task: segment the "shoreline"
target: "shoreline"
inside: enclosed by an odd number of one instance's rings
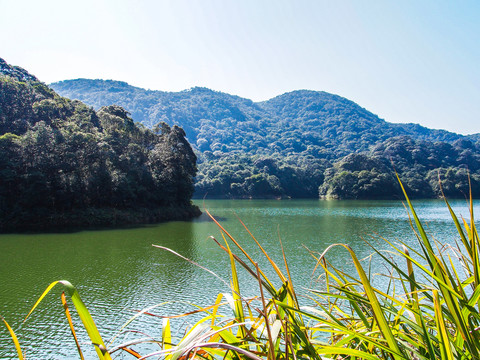
[[[198,206],[191,204],[188,206],[174,206],[154,208],[119,209],[111,208],[90,208],[64,212],[51,212],[44,216],[48,210],[44,209],[38,209],[34,212],[19,214],[2,219],[0,223],[0,233],[32,233],[55,232],[72,232],[88,230],[117,229],[128,228],[172,221],[178,221],[189,220],[198,217],[202,214]]]

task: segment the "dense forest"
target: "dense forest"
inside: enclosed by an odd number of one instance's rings
[[[393,172],[398,171],[412,197],[436,197],[440,196],[439,177],[442,181],[444,193],[452,197],[463,197],[468,191],[468,175],[470,174],[474,196],[480,197],[480,134],[465,136],[441,130],[433,130],[414,124],[393,124],[385,121],[349,100],[329,93],[303,90],[284,94],[264,102],[257,102],[204,88],[194,88],[180,92],[168,92],[145,90],[118,81],[77,79],[55,83],[50,85],[62,95],[81,100],[95,108],[116,103],[126,108],[135,120],[150,128],[160,121],[173,125],[182,126],[198,157],[199,171],[196,178],[195,196],[246,198],[262,197],[385,198],[400,196],[399,188]]]
[[[97,111],[77,100],[70,100],[59,95],[24,69],[9,65],[0,58],[0,230],[82,226],[88,225],[97,226],[151,222],[162,220],[188,218],[199,214],[198,208],[192,205],[190,200],[194,190],[193,181],[196,171],[196,157],[181,128],[161,123],[156,126],[155,131],[133,121],[126,110],[116,105],[103,106]]]

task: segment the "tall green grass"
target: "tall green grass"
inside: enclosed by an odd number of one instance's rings
[[[115,338],[106,346],[75,288],[67,282],[62,281],[89,335],[99,359],[109,359],[120,354],[142,359],[150,358],[174,360],[192,358],[215,359],[463,359],[480,359],[480,244],[473,213],[473,200],[469,201],[470,219],[458,219],[447,202],[446,203],[459,236],[447,245],[440,244],[426,232],[404,189],[406,208],[410,215],[412,229],[418,241],[418,247],[410,247],[405,243],[394,243],[384,238],[389,249],[388,253],[371,247],[372,251],[388,268],[386,286],[376,287],[352,249],[346,244],[333,244],[321,253],[309,251],[316,261],[314,272],[323,280],[324,290],[309,290],[308,299],[299,302],[299,295],[294,288],[287,260],[280,241],[283,257],[281,266],[271,258],[249,230],[251,237],[265,258],[270,269],[262,269],[228,231],[207,212],[220,229],[223,237],[219,240],[212,238],[224,252],[231,266],[230,294],[220,294],[212,305],[173,317],[195,316],[195,322],[178,340],[172,335],[171,318],[166,317],[161,320],[162,335],[159,339],[141,338],[114,346]],[[329,262],[329,253],[333,247],[341,247],[354,264],[356,274],[346,273]],[[257,297],[243,297],[238,278],[239,267],[250,275],[252,283],[259,287]],[[140,355],[138,345],[144,342],[155,343],[160,350],[148,354]],[[10,333],[19,358],[23,359],[19,342],[13,331],[2,317]],[[139,316],[148,316],[151,309],[146,309],[133,317],[119,330],[119,334]],[[75,332],[64,298],[63,302],[75,340]],[[40,298],[32,311],[55,284],[54,282]],[[79,357],[83,358],[80,346],[77,342]]]

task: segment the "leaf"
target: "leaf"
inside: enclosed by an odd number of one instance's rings
[[[373,315],[382,334],[389,346],[395,359],[400,359],[403,357],[400,349],[388,323],[373,289],[359,261],[351,247],[345,244],[333,244],[326,249],[322,255],[321,258],[334,246],[338,246],[339,245],[346,248],[354,262],[355,267],[360,277],[360,279],[373,311]]]
[[[7,328],[14,343],[18,356],[19,360],[23,360],[24,359],[19,342],[17,337],[15,333],[6,320],[0,314],[0,317],[4,323]]]
[[[37,301],[25,318],[24,322],[26,321],[46,295],[50,292],[55,285],[60,284],[64,286],[70,296],[80,318],[95,348],[97,355],[100,360],[111,360],[111,357],[107,350],[95,324],[87,308],[81,299],[77,289],[69,282],[65,280],[57,281],[50,284]]]
[[[441,358],[448,360],[453,360],[452,348],[451,347],[450,340],[448,335],[448,331],[445,326],[445,320],[444,320],[441,308],[442,308],[437,290],[433,290],[435,314],[436,321],[438,332],[440,335],[441,343],[439,343],[442,356]]]
[[[72,320],[64,292],[62,292],[61,297],[61,299],[65,312],[70,328],[72,335],[74,338],[80,358],[83,360],[84,358],[83,354],[81,350],[79,342],[75,332]]]
[[[163,321],[162,334],[162,345],[163,349],[167,350],[172,348],[172,342],[171,335],[170,322],[168,318],[165,318],[161,321]]]

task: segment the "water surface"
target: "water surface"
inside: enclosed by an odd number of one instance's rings
[[[209,236],[222,240],[218,227],[206,217],[202,217],[191,222],[174,222],[131,229],[90,231],[49,234],[0,234],[0,312],[17,332],[27,357],[31,359],[68,359],[77,357],[59,297],[60,287],[47,296],[38,309],[26,323],[22,325],[23,319],[45,288],[53,281],[65,279],[76,285],[82,298],[91,312],[105,341],[115,335],[125,321],[139,310],[152,305],[175,300],[155,310],[156,315],[170,315],[190,310],[189,302],[201,305],[212,304],[218,292],[228,292],[226,285],[209,273],[166,251],[151,247],[155,244],[167,247],[204,266],[228,281],[229,275],[229,259]],[[386,248],[385,243],[376,233],[392,241],[399,239],[415,246],[416,241],[410,228],[407,212],[400,201],[241,200],[213,200],[198,203],[202,209],[204,205],[262,266],[267,264],[237,218],[244,222],[273,258],[281,265],[282,259],[279,237],[283,243],[297,289],[320,286],[312,275],[315,262],[306,249],[321,252],[333,243],[348,243],[362,259],[373,253],[364,240],[379,248]],[[447,209],[441,200],[415,201],[417,211],[429,231],[439,240],[452,243],[458,240]],[[162,333],[159,318],[142,316],[129,327],[158,337]],[[4,327],[0,325],[0,359],[15,358],[14,348]],[[346,251],[335,247],[327,257],[331,262],[347,269],[353,269]],[[254,295],[258,289],[248,280],[248,275],[241,272],[241,285],[245,295]],[[468,217],[468,210],[465,201],[451,201],[456,214]],[[89,345],[83,345],[88,358],[95,357]],[[79,329],[81,341],[88,342],[87,337]],[[379,262],[374,262],[375,270],[382,271]],[[125,336],[121,335],[114,343],[118,345]]]

